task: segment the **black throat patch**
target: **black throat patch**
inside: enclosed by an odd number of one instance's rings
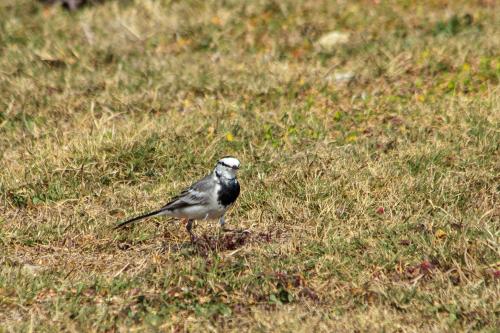
[[[220,185],[221,187],[217,194],[218,194],[218,202],[225,207],[230,205],[235,202],[240,192],[240,186],[237,180],[236,179],[232,179],[227,181],[222,180],[220,181]]]

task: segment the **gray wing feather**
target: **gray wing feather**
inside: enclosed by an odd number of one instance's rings
[[[211,174],[193,184],[188,188],[181,192],[178,196],[174,197],[171,201],[161,208],[161,210],[174,210],[197,205],[203,205],[208,203],[209,201],[210,192],[214,185],[215,185]]]
[[[209,174],[200,180],[191,185],[188,190],[190,189],[194,190],[198,192],[208,193],[212,190],[215,185],[214,179],[212,174]]]

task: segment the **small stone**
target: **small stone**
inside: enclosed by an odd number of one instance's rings
[[[355,76],[356,75],[352,72],[344,72],[342,73],[335,73],[334,75],[334,79],[335,81],[340,83],[343,82],[350,82]]]
[[[24,264],[22,268],[22,271],[25,273],[32,275],[36,275],[42,271],[43,269],[43,267],[31,264]]]
[[[355,75],[355,73],[351,72],[337,72],[328,76],[327,75],[326,80],[331,83],[337,83],[339,84],[344,83],[348,83],[354,79]]]
[[[317,42],[318,47],[322,50],[329,51],[333,51],[334,48],[339,45],[347,43],[349,40],[349,34],[347,33],[342,32],[338,31],[332,31],[320,37]]]

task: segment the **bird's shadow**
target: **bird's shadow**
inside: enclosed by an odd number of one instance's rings
[[[201,235],[191,242],[186,242],[174,244],[167,242],[163,244],[163,251],[166,252],[170,251],[175,252],[189,251],[192,254],[196,254],[202,256],[207,256],[211,254],[227,251],[232,251],[242,247],[249,243],[258,242],[270,242],[272,238],[271,234],[267,233],[260,233],[254,234],[245,230],[245,232],[231,232],[215,235],[211,235],[205,234]]]
[[[262,232],[255,232],[247,230],[243,230],[224,232],[213,234],[201,234],[191,241],[184,241],[180,242],[177,236],[166,229],[163,233],[161,244],[157,250],[162,253],[184,253],[188,255],[196,255],[205,256],[226,251],[234,251],[248,244],[255,243],[270,243],[276,238],[280,238],[280,233]],[[129,250],[133,245],[126,241],[118,242],[118,248],[125,251]]]

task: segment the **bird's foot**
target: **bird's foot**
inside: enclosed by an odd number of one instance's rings
[[[191,243],[196,243],[197,239],[197,238],[194,234],[192,230],[193,228],[193,220],[188,219],[186,225],[186,229],[190,237],[191,241]]]
[[[190,240],[192,244],[194,244],[198,242],[198,238],[193,234],[190,234]]]

